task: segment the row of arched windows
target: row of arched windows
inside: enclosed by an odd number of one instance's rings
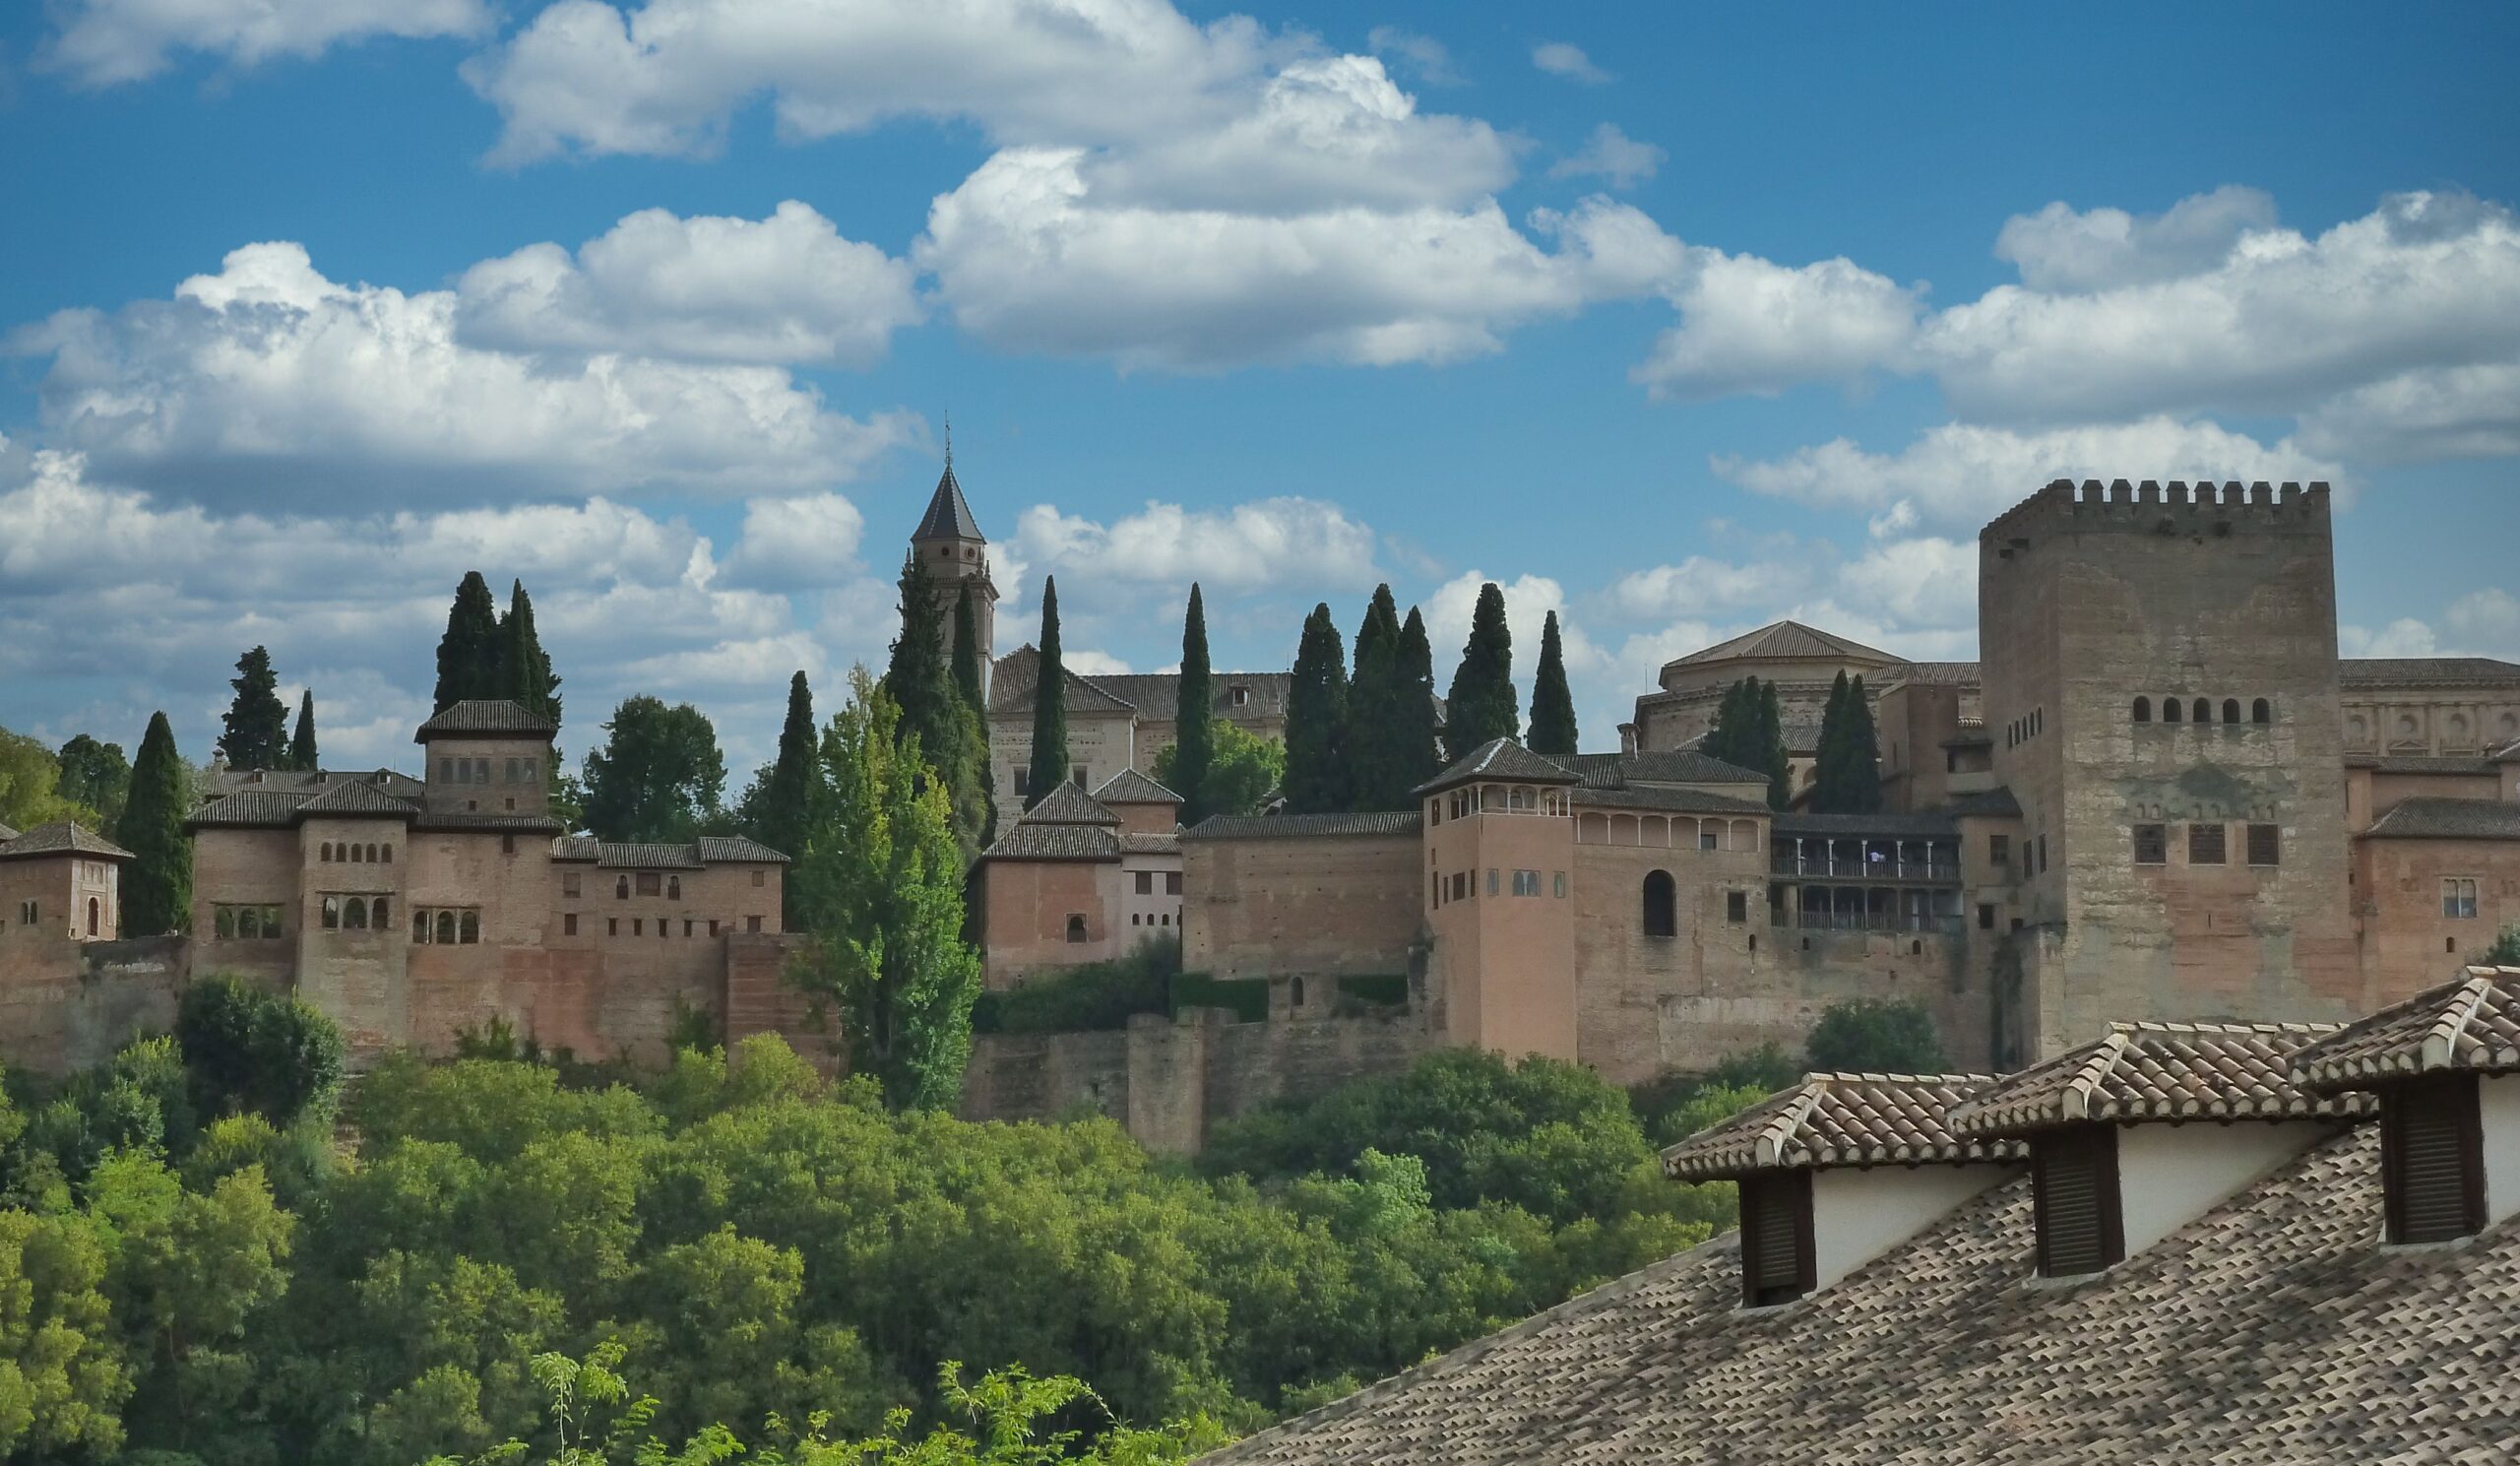
[[[2185,722],[2202,725],[2216,722],[2216,704],[2208,698],[2198,697],[2186,701],[2174,696],[2162,699],[2159,722],[2174,725]],[[2262,697],[2250,701],[2246,723],[2263,726],[2272,724],[2272,706],[2270,700]],[[2155,704],[2150,697],[2137,696],[2131,705],[2131,721],[2137,725],[2155,722]],[[2220,724],[2236,726],[2242,722],[2240,701],[2236,698],[2225,698],[2219,703]]]
[[[2014,720],[2007,727],[2007,746],[2012,747],[2028,741],[2044,731],[2044,708],[2039,708],[2022,718]]]
[[[394,858],[391,844],[367,844],[324,842],[320,848],[321,862],[346,862],[391,863]]]
[[[321,924],[326,929],[384,929],[391,924],[389,898],[382,896],[373,897],[326,895],[321,899]]]

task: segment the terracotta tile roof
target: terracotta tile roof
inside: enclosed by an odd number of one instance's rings
[[[695,841],[697,858],[704,863],[788,863],[790,858],[748,837],[712,837],[704,836]]]
[[[109,860],[133,860],[132,853],[74,821],[62,820],[38,825],[23,832],[11,831],[0,846],[0,860],[59,855],[91,855]]]
[[[1582,780],[1565,765],[1530,750],[1512,738],[1496,737],[1479,745],[1412,793],[1420,797],[1471,782],[1488,780],[1556,785],[1578,784]]]
[[[567,829],[563,822],[550,816],[512,812],[447,811],[432,812],[422,809],[414,820],[413,830],[421,832],[561,834]]]
[[[1956,1105],[1995,1082],[1993,1075],[1827,1073],[1808,1074],[1803,1082],[1662,1152],[1665,1175],[1686,1180],[1737,1178],[1752,1171],[2027,1159],[2027,1146],[2013,1139],[1965,1137],[1949,1129],[1944,1116]]]
[[[2313,1041],[2338,1031],[2338,1024],[2119,1023],[2099,1040],[2005,1077],[1955,1107],[1947,1120],[1955,1130],[1976,1136],[2013,1133],[2086,1120],[2148,1120],[2356,1117],[2377,1113],[2366,1096],[2320,1096],[2294,1082],[2291,1056]]]
[[[1643,784],[1748,784],[1763,787],[1769,782],[1766,774],[1692,750],[1582,753],[1553,760],[1576,772],[1587,789],[1617,789]]]
[[[636,869],[697,869],[703,864],[692,845],[668,843],[633,843],[605,842],[587,837],[572,837],[553,840],[551,855],[555,860],[593,860],[601,868]]]
[[[1029,644],[998,660],[993,666],[986,698],[991,715],[1030,715],[1039,676],[1039,653]],[[1070,669],[1062,669],[1064,679],[1063,707],[1068,713],[1085,715],[1135,714],[1140,711],[1135,705]]]
[[[1061,781],[1057,788],[1046,795],[1021,815],[1020,822],[1031,824],[1088,824],[1116,826],[1120,822],[1118,816],[1070,781]]]
[[[1418,836],[1422,826],[1422,814],[1415,810],[1250,816],[1213,816],[1179,833],[1180,840],[1265,839]]]
[[[2304,1086],[2326,1090],[2432,1071],[2466,1070],[2500,1073],[2520,1071],[2520,967],[2470,966],[2458,980],[2388,1007],[2301,1050],[2292,1058],[2295,1075]]]
[[[390,795],[415,800],[424,797],[425,785],[421,780],[390,770],[254,770],[215,769],[206,779],[207,793],[203,802],[253,788],[315,796],[336,784],[354,781],[372,784]]]
[[[1666,669],[1724,661],[1808,658],[1868,662],[1886,667],[1903,662],[1896,656],[1787,618],[1681,657],[1666,665]]]
[[[1288,672],[1211,672],[1211,709],[1213,716],[1241,723],[1285,717],[1292,675]],[[1132,705],[1142,717],[1160,721],[1177,721],[1180,677],[1176,672],[1095,675],[1087,679],[1100,690]],[[1236,706],[1229,694],[1236,685],[1245,689],[1247,700]]]
[[[2481,657],[2432,657],[2425,658],[2341,659],[2338,664],[2340,684],[2348,689],[2407,685],[2499,685],[2520,684],[2520,664]]]
[[[1766,815],[1774,813],[1763,800],[1692,790],[1646,786],[1617,789],[1580,788],[1572,792],[1571,801],[1584,806],[1688,813]]]
[[[1122,853],[1121,838],[1113,827],[1092,823],[1040,823],[1021,820],[1005,831],[980,857],[986,860],[1075,860],[1098,861],[1117,860]]]
[[[1180,847],[1178,833],[1122,833],[1117,837],[1123,854],[1153,855],[1178,855]]]
[[[3,822],[0,822],[0,843],[5,843],[15,839],[21,832]]]
[[[1095,800],[1104,805],[1120,803],[1182,803],[1182,797],[1152,778],[1134,769],[1126,769],[1102,785],[1093,795]]]
[[[2420,797],[2399,801],[2362,832],[2362,838],[2394,838],[2520,840],[2520,804],[2495,799]]]
[[[2460,1247],[2413,1252],[2379,1246],[2378,1127],[2363,1125],[2318,1143],[2116,1268],[2066,1287],[2031,1283],[2031,1185],[2025,1178],[1995,1185],[1821,1292],[1784,1308],[1741,1310],[1737,1237],[1730,1234],[1211,1455],[1213,1466],[1364,1466],[1405,1461],[1466,1466],[2297,1466],[2334,1462],[2483,1466],[2507,1460],[2520,1413],[2520,1343],[2509,1302],[2520,1295],[2520,1227],[2498,1226]]]
[[[468,699],[453,704],[424,722],[414,733],[414,742],[444,736],[551,736],[557,733],[558,724],[508,699]]]
[[[414,803],[389,794],[370,783],[355,780],[332,785],[310,795],[295,810],[299,818],[314,816],[337,817],[383,817],[410,820],[418,813]]]
[[[1962,662],[1913,662],[1884,672],[1880,686],[1881,690],[1903,683],[1963,686],[1976,686],[1982,681],[1982,665],[1978,661]]]
[[[244,790],[213,800],[202,806],[184,822],[187,829],[226,827],[286,827],[293,822],[296,809],[309,797],[305,794],[255,790]]]

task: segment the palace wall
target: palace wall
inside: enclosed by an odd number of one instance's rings
[[[1220,979],[1296,975],[1379,975],[1408,973],[1424,924],[1424,848],[1417,828],[1394,834],[1218,839],[1194,838],[1181,841],[1185,893],[1182,906],[1183,969]]]

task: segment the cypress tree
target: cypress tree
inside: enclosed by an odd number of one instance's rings
[[[961,582],[955,609],[952,671],[956,687],[968,705],[980,732],[979,787],[987,814],[978,840],[981,850],[994,843],[997,826],[993,762],[988,736],[989,723],[983,688],[977,606],[974,582],[967,578]]]
[[[495,675],[497,690],[487,695],[512,699],[530,712],[538,713],[557,723],[561,719],[560,679],[552,673],[551,665],[538,640],[530,598],[520,580],[513,582],[510,606],[498,623],[497,655],[492,665],[482,669],[485,681]]]
[[[437,649],[437,679],[434,694],[434,711],[442,712],[460,700],[507,696],[506,687],[498,675],[501,642],[497,609],[485,581],[476,570],[465,575],[450,611],[447,628]]]
[[[1326,604],[1318,604],[1305,621],[1292,674],[1288,705],[1286,772],[1283,791],[1291,813],[1338,812],[1348,807],[1349,782],[1342,756],[1346,743],[1348,689],[1343,643]]]
[[[1434,693],[1431,645],[1421,611],[1414,606],[1402,627],[1400,660],[1402,679],[1408,695],[1394,718],[1408,730],[1403,747],[1407,789],[1413,791],[1441,772],[1440,724]]]
[[[1843,709],[1850,682],[1843,669],[1837,673],[1823,711],[1814,756],[1811,807],[1814,812],[1838,812],[1833,803],[1842,782],[1838,772],[1846,731]]]
[[[1699,741],[1699,751],[1709,757],[1745,767],[1763,767],[1751,750],[1756,744],[1757,689],[1755,678],[1743,678],[1728,686],[1707,731]]]
[[[1840,671],[1823,717],[1812,804],[1816,813],[1877,813],[1882,803],[1876,734],[1860,676],[1852,679]]]
[[[302,771],[314,771],[320,767],[311,692],[310,688],[302,692],[294,733],[288,743],[287,766]]]
[[[901,715],[896,733],[905,743],[916,737],[922,762],[947,792],[955,835],[968,859],[976,855],[987,818],[986,797],[981,782],[986,757],[977,717],[954,677],[934,608],[933,583],[923,561],[914,560],[903,585],[902,629],[892,646],[892,658],[882,683]]]
[[[177,751],[168,721],[161,710],[152,717],[134,766],[130,794],[111,837],[134,855],[120,881],[122,930],[127,935],[155,935],[182,931],[188,923],[192,888],[192,843],[182,827],[189,810],[190,775]]]
[[[1776,682],[1757,684],[1753,677],[1758,695],[1756,728],[1760,760],[1749,767],[1761,769],[1769,775],[1768,800],[1772,809],[1783,810],[1789,806],[1792,794],[1790,761],[1782,730],[1782,717]]]
[[[1064,710],[1064,669],[1061,656],[1054,577],[1045,577],[1042,605],[1042,623],[1038,653],[1031,753],[1028,778],[1027,809],[1068,777],[1069,766]]]
[[[223,733],[216,745],[233,769],[266,770],[284,767],[288,764],[287,710],[277,694],[276,677],[267,648],[255,646],[241,656],[236,665],[239,675],[229,681],[235,694],[229,710],[222,718]]]
[[[798,669],[791,677],[786,716],[775,760],[764,781],[756,816],[756,839],[790,858],[783,872],[785,925],[788,930],[804,930],[804,914],[795,898],[794,875],[803,858],[809,809],[813,806],[819,768],[811,693],[804,670]]]
[[[1376,588],[1354,641],[1345,722],[1349,807],[1359,810],[1409,809],[1413,801],[1411,791],[1421,781],[1410,756],[1409,729],[1401,720],[1409,690],[1403,665],[1403,630],[1390,590],[1387,583]]]
[[[1577,724],[1565,673],[1558,617],[1553,609],[1545,615],[1541,656],[1536,675],[1526,746],[1542,754],[1573,755],[1577,750]]]
[[[1514,736],[1518,733],[1517,700],[1511,677],[1511,639],[1501,588],[1490,581],[1482,586],[1477,601],[1472,627],[1446,699],[1445,756],[1456,760],[1492,738]]]
[[[1184,619],[1176,711],[1176,735],[1171,768],[1174,792],[1184,799],[1179,818],[1185,828],[1212,814],[1207,786],[1215,755],[1210,658],[1201,588],[1195,581],[1190,589]]]

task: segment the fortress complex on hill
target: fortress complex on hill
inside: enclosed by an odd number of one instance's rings
[[[911,539],[942,617],[975,583],[1001,829],[972,881],[989,987],[1004,989],[1154,940],[1178,940],[1187,972],[1266,995],[1266,1023],[1146,1016],[1125,1033],[980,1036],[967,1110],[1011,1116],[1096,1104],[1158,1144],[1195,1145],[1207,1118],[1459,1043],[1578,1059],[1624,1083],[1774,1042],[1795,1051],[1827,1006],[1858,997],[1917,998],[1935,1014],[1955,1064],[2007,1067],[2049,1056],[2112,1020],[2345,1021],[2415,992],[2520,916],[2520,665],[2475,658],[2339,660],[2328,496],[2324,485],[2049,484],[1980,535],[1981,663],[1915,663],[1788,621],[1673,661],[1610,751],[1548,759],[1507,740],[1464,751],[1403,810],[1213,818],[1186,830],[1153,766],[1175,733],[1179,677],[1065,674],[1071,788],[1023,791],[1039,659],[1029,646],[996,658],[989,547],[949,467]],[[654,1053],[689,1014],[714,1017],[727,1036],[803,1025],[806,1005],[785,988],[779,853],[739,839],[630,846],[573,837],[546,812],[553,729],[509,703],[458,703],[418,729],[419,772],[226,773],[193,819],[196,870],[190,935],[122,939],[114,901],[123,851],[75,826],[0,836],[0,1058],[49,1068],[94,1060],[140,1025],[163,1025],[190,975],[223,970],[298,993],[339,1019],[358,1052],[404,1043],[444,1052],[459,1032],[502,1021],[550,1048]],[[1887,810],[1862,817],[1770,810],[1763,776],[1696,751],[1715,702],[1743,675],[1778,683],[1792,750],[1807,765],[1825,693],[1840,669],[1863,675],[1878,721]],[[1284,733],[1287,673],[1216,671],[1213,713],[1263,736]]]

